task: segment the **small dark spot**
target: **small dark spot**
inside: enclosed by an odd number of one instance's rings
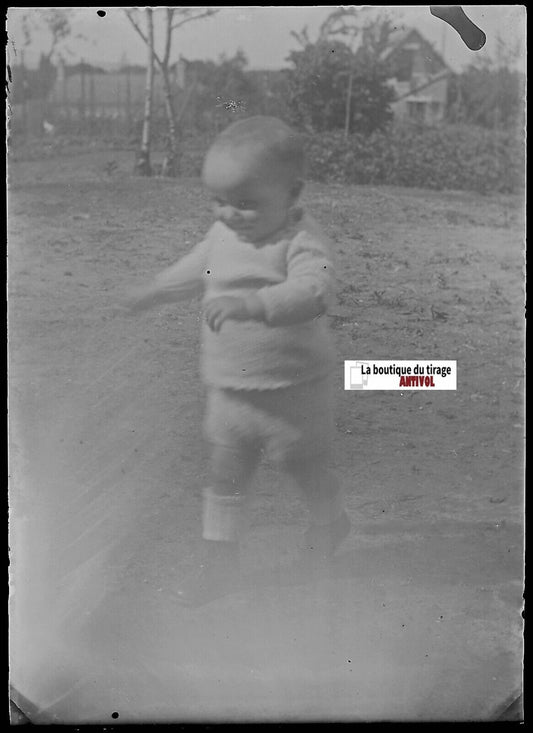
[[[348,661],[347,659],[348,663],[351,663],[351,660],[348,659]]]
[[[324,264],[323,269],[327,269],[327,266],[325,265]]]
[[[335,50],[333,49],[332,48],[331,53],[335,53]]]
[[[208,269],[206,272],[207,275],[210,275],[211,273],[210,269],[209,271]]]
[[[111,715],[112,718],[114,719],[118,719],[119,717],[119,713],[117,712],[113,712]]]
[[[106,12],[102,10],[98,10],[97,13],[98,16],[100,17],[104,17],[106,16]],[[116,715],[114,712],[113,717],[118,717],[118,712]]]

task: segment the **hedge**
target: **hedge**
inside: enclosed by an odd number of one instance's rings
[[[408,125],[396,125],[383,132],[375,132],[368,136],[353,134],[346,139],[342,133],[334,132],[307,136],[308,177],[315,181],[361,184],[383,184],[441,189],[473,190],[482,193],[496,192],[511,193],[520,190],[524,184],[524,162],[525,154],[523,138],[514,131],[491,130],[467,125],[442,125],[431,127]]]

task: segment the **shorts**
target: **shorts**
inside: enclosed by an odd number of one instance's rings
[[[314,459],[326,460],[330,457],[333,428],[332,391],[329,379],[322,378],[280,389],[264,390],[237,390],[213,387],[209,389],[204,429],[207,439],[213,444],[243,451],[264,451],[266,457],[281,465],[293,462]]]

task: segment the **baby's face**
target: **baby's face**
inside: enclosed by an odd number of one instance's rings
[[[213,197],[215,216],[235,232],[240,239],[259,244],[284,226],[287,221],[290,209],[297,197],[299,187],[290,185],[285,178],[276,175],[276,170],[265,170],[265,166],[260,166],[253,156],[243,153],[237,156],[228,151],[210,151],[206,159],[203,174],[204,184]]]

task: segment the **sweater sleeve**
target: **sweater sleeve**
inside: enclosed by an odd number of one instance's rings
[[[310,320],[326,312],[335,291],[336,280],[333,262],[327,246],[317,238],[302,231],[291,243],[287,251],[287,277],[284,282],[259,289],[256,294],[263,306],[266,324],[273,326],[290,325]]]
[[[207,237],[177,262],[164,270],[155,277],[151,284],[150,289],[153,294],[154,298],[162,302],[175,302],[192,297],[201,293],[203,288],[203,278],[207,265],[207,259],[211,241]]]

